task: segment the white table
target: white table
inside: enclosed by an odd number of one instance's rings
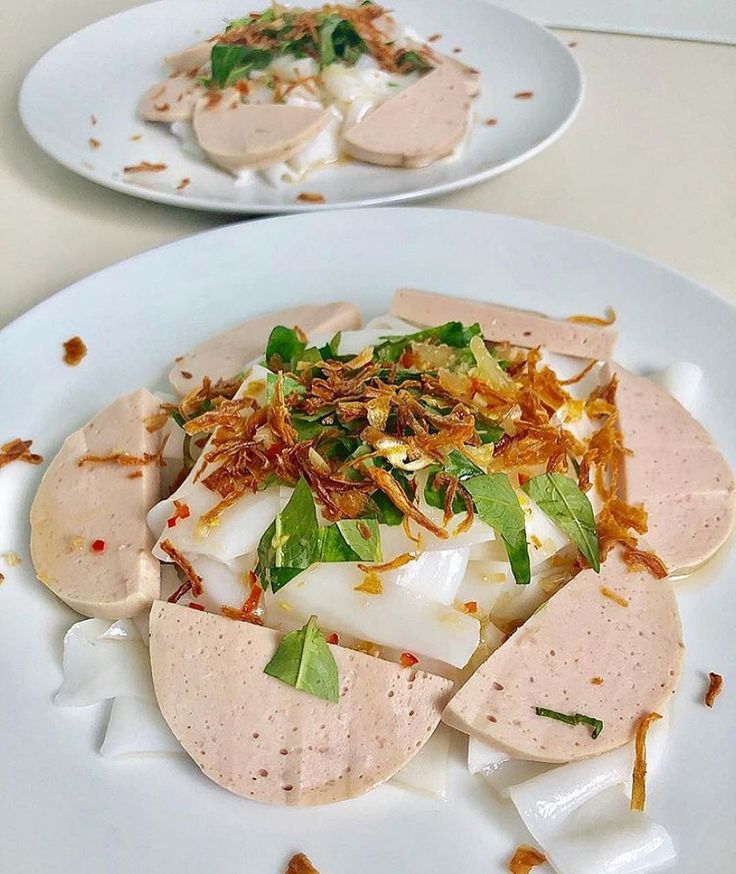
[[[559,32],[575,48],[588,77],[587,97],[579,119],[565,136],[541,156],[497,179],[426,203],[449,208],[469,208],[524,216],[589,232],[663,261],[736,301],[736,47],[596,33]],[[0,61],[0,80],[3,84],[2,133],[0,140],[0,270],[0,326],[60,289],[86,275],[133,254],[233,219],[144,202],[101,188],[56,165],[35,146],[22,129],[16,107],[18,89],[31,64],[54,43],[88,23],[135,4],[134,0],[75,0],[56,4],[38,0],[5,0],[0,6],[0,29],[5,36]]]

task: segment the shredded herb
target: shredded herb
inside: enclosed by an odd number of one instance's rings
[[[225,87],[233,84],[240,79],[248,77],[253,70],[263,69],[271,63],[274,57],[272,51],[244,46],[218,43],[213,46],[211,53],[212,77],[213,83],[220,87]]]
[[[265,673],[299,690],[321,699],[336,703],[339,699],[339,680],[336,662],[317,624],[317,617],[311,616],[308,622],[299,630],[288,633],[282,639],[274,655],[264,669]]]
[[[591,727],[591,738],[596,740],[603,730],[604,725],[602,720],[581,714],[566,714],[542,707],[535,707],[535,712],[537,715],[553,719],[571,725],[585,724]]]

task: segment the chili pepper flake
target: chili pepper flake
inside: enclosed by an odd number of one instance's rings
[[[192,609],[203,612],[205,611],[205,609],[203,605],[199,603],[195,602],[189,602],[187,606]]]
[[[632,788],[630,808],[636,811],[643,811],[645,807],[646,793],[646,775],[647,771],[646,754],[646,737],[651,723],[662,718],[660,714],[653,712],[642,718],[636,730],[635,743],[635,756],[632,777]]]
[[[399,660],[402,667],[408,668],[412,667],[417,664],[419,660],[416,656],[409,652],[402,652]]]
[[[94,539],[90,545],[90,550],[95,553],[99,554],[104,552],[106,548],[106,544],[105,540],[101,539]]]
[[[526,845],[521,845],[516,849],[508,867],[510,874],[528,874],[533,867],[544,864],[547,861],[544,855],[536,849]]]
[[[478,610],[478,605],[476,601],[469,601],[464,603],[463,608],[465,613],[471,614],[475,614]]]
[[[33,441],[16,438],[0,446],[0,468],[1,468],[15,461],[21,461],[27,463],[36,465],[43,462],[43,456],[30,452]]]
[[[326,637],[326,643],[334,645],[339,645],[340,641],[339,635],[335,631]]]
[[[321,193],[315,192],[300,192],[296,198],[298,202],[309,203],[325,203],[325,197]]]
[[[189,518],[190,514],[190,509],[187,503],[178,500],[174,500],[174,513],[167,521],[167,528],[174,528],[179,520]]]
[[[720,694],[723,686],[723,677],[719,674],[713,672],[709,672],[709,685],[705,697],[705,704],[710,708],[712,708],[718,695]]]
[[[63,343],[64,354],[63,359],[64,363],[70,366],[78,366],[87,354],[87,347],[82,338],[78,336],[74,336]]]
[[[312,864],[306,855],[302,853],[298,853],[289,860],[285,874],[319,874],[319,872]]]

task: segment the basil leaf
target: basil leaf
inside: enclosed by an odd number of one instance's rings
[[[602,732],[604,727],[603,721],[599,719],[581,714],[566,714],[542,707],[535,707],[535,713],[540,716],[554,719],[570,725],[586,724],[592,727],[591,735],[592,739],[596,739]]]
[[[476,430],[483,444],[494,443],[498,443],[506,432],[498,425],[490,421],[476,418]]]
[[[319,561],[328,563],[343,562],[358,562],[360,559],[347,542],[343,536],[339,528],[333,524],[324,527],[320,529],[320,546]]]
[[[326,345],[320,348],[320,353],[323,360],[333,360],[337,358],[342,332],[337,332]]]
[[[524,490],[546,515],[554,522],[571,538],[590,565],[596,572],[600,572],[600,554],[598,537],[593,510],[588,498],[579,488],[576,482],[571,478],[559,473],[546,473],[532,478],[523,486]]]
[[[467,347],[472,337],[481,334],[480,326],[476,323],[467,327],[457,321],[452,321],[441,325],[410,334],[401,336],[391,336],[384,338],[384,342],[375,347],[375,356],[381,361],[397,362],[406,347],[413,342],[419,342],[434,339],[440,343],[455,348],[460,349]]]
[[[253,20],[252,16],[247,16],[235,19],[234,19],[229,22],[224,31],[227,32],[233,29],[244,27],[248,26]]]
[[[382,491],[377,491],[372,494],[371,499],[376,509],[376,519],[378,523],[393,527],[402,524],[403,520],[403,514]]]
[[[280,369],[292,369],[306,349],[306,343],[300,339],[295,330],[279,325],[272,330],[267,343],[265,355],[266,362],[269,363],[275,355],[283,367]]]
[[[279,379],[283,379],[283,396],[285,398],[293,394],[304,395],[306,391],[306,387],[296,380],[288,376],[283,376],[280,374],[268,373],[266,377],[266,391],[265,395],[267,404],[271,402],[274,394],[276,385]]]
[[[443,470],[448,474],[456,477],[462,481],[471,477],[476,477],[484,474],[483,470],[476,465],[458,450],[452,450],[449,454],[446,462],[443,466]]]
[[[315,503],[309,486],[303,476],[297,484],[291,497],[261,538],[258,547],[258,561],[256,572],[261,580],[265,591],[270,585],[274,593],[297,574],[274,573],[274,569],[286,569],[299,571],[307,568],[313,563],[319,534]]]
[[[220,87],[232,84],[240,78],[247,77],[251,71],[266,68],[273,58],[273,53],[268,50],[252,48],[239,45],[215,44],[211,52],[212,80]]]
[[[530,565],[525,527],[525,517],[516,493],[512,487],[506,474],[502,473],[494,473],[470,478],[464,482],[464,486],[470,493],[480,518],[500,535],[504,542],[515,580],[519,584],[528,584],[530,580]]]
[[[347,544],[358,557],[358,560],[368,562],[382,562],[382,553],[380,535],[377,522],[373,519],[355,520],[339,520],[335,524]]]
[[[321,699],[337,703],[339,698],[338,691],[339,682],[337,666],[334,658],[317,625],[316,617],[312,616],[303,628],[297,631],[290,632],[283,637],[275,653],[264,669],[265,673],[297,689]]]

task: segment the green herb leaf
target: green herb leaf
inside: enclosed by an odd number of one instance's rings
[[[588,498],[579,488],[576,482],[571,478],[559,473],[546,473],[532,478],[523,486],[524,490],[546,515],[554,522],[573,540],[584,557],[596,572],[600,572],[600,554],[598,537],[593,510]]]
[[[231,20],[225,28],[225,32],[244,27],[248,26],[254,19],[250,16],[246,16]]]
[[[373,492],[371,499],[376,508],[376,519],[378,523],[393,527],[402,524],[403,520],[403,514],[382,491]]]
[[[481,334],[480,326],[476,323],[467,327],[457,321],[452,321],[441,325],[410,334],[401,336],[387,336],[383,342],[375,347],[375,355],[378,360],[396,362],[409,344],[413,342],[422,342],[433,339],[442,344],[459,349],[467,347],[472,337]]]
[[[283,384],[283,396],[285,398],[293,394],[304,395],[306,391],[305,385],[290,377],[280,374],[268,373],[266,377],[266,403],[270,403],[273,397],[278,380],[282,378]]]
[[[319,29],[319,51],[321,67],[325,67],[341,59],[352,66],[362,54],[367,51],[367,47],[351,22],[336,15],[327,15]]]
[[[316,617],[312,616],[303,628],[286,634],[282,639],[274,655],[264,669],[265,673],[297,689],[321,699],[337,703],[339,699],[339,680],[336,662],[318,626]]]
[[[258,547],[258,561],[256,572],[261,580],[264,591],[270,586],[275,592],[301,571],[313,564],[319,532],[314,500],[309,486],[303,476],[297,484],[290,499],[261,538]],[[282,573],[276,573],[276,569],[288,569]]]
[[[417,72],[425,72],[433,69],[433,65],[421,55],[414,51],[406,51],[399,54],[396,60],[397,66],[401,68],[402,72],[406,73]]]
[[[345,541],[350,547],[354,554],[358,556],[357,560],[367,562],[379,562],[383,559],[378,524],[374,519],[365,519],[363,520],[341,520],[335,523]]]
[[[271,362],[272,358],[277,357],[277,363],[282,366],[276,369],[292,369],[305,351],[306,343],[300,339],[295,330],[280,325],[273,328],[266,347],[265,358],[267,363]]]
[[[246,46],[225,44],[214,44],[211,53],[212,77],[213,82],[221,87],[232,84],[239,79],[247,77],[253,70],[266,68],[273,58],[273,53],[268,50],[252,48]]]
[[[602,733],[604,726],[603,720],[581,714],[566,714],[562,713],[542,707],[535,707],[535,713],[540,716],[554,719],[570,725],[586,724],[592,728],[591,735],[592,739],[595,739]]]
[[[320,552],[318,558],[319,561],[332,563],[337,562],[356,562],[360,560],[343,536],[340,530],[336,525],[332,524],[324,527],[320,529]]]
[[[435,486],[436,473],[443,472],[455,477],[462,481],[471,477],[483,475],[483,470],[477,466],[457,450],[452,450],[449,454],[447,460],[444,465],[432,465],[425,485],[424,494],[426,502],[432,507],[444,509],[446,488]],[[465,504],[459,497],[455,497],[452,508],[454,513],[459,513],[464,510]]]
[[[505,433],[502,427],[490,421],[481,419],[476,416],[476,430],[483,444],[494,443],[498,443]]]
[[[326,345],[320,348],[320,353],[323,360],[335,360],[338,356],[338,352],[342,334],[342,332],[337,332]]]
[[[506,474],[502,473],[494,473],[470,478],[464,482],[464,486],[470,493],[480,518],[500,535],[504,542],[516,583],[527,585],[530,581],[530,565],[525,527],[525,517],[516,493],[512,487]]]

